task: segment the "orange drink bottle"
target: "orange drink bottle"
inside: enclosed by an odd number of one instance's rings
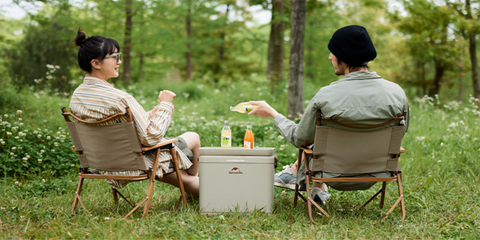
[[[252,125],[247,125],[247,128],[246,133],[244,139],[244,148],[247,149],[253,149],[254,147],[254,136],[252,130]]]

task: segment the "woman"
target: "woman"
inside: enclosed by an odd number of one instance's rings
[[[115,40],[99,36],[86,37],[85,33],[79,30],[74,40],[79,49],[78,54],[78,61],[80,68],[88,73],[83,82],[74,92],[71,99],[70,108],[73,113],[82,118],[89,121],[100,120],[119,112],[125,112],[125,107],[129,106],[132,112],[135,123],[142,145],[149,146],[156,145],[165,138],[165,134],[172,119],[172,114],[174,110],[173,100],[175,93],[167,90],[159,91],[159,104],[147,113],[140,104],[129,94],[113,87],[107,79],[119,77],[119,67],[122,62],[120,48]],[[191,132],[187,132],[177,137],[179,141],[175,143],[179,165],[186,192],[197,197],[199,193],[198,162],[200,143],[198,134]],[[156,172],[157,178],[161,181],[177,186],[176,174],[171,167],[172,156],[169,151],[162,151],[160,155],[159,168]],[[115,172],[99,171],[103,174],[132,175],[139,175],[142,171],[131,171]],[[120,181],[108,180],[111,187],[120,188],[126,185],[128,181]],[[107,121],[105,124],[127,121],[126,117]],[[148,154],[148,158],[153,164],[154,154]]]

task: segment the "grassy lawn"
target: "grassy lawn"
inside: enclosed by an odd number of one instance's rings
[[[295,209],[292,205],[293,192],[275,188],[274,211],[270,214],[257,211],[248,214],[232,212],[211,216],[201,214],[198,200],[189,200],[187,208],[173,208],[180,191],[170,186],[157,182],[155,188],[149,215],[141,219],[141,211],[136,212],[126,220],[121,219],[129,210],[128,205],[121,201],[118,207],[114,206],[110,191],[104,181],[86,181],[82,195],[89,212],[79,209],[76,216],[71,216],[71,209],[77,182],[74,165],[71,172],[58,177],[41,172],[28,178],[17,175],[0,178],[0,238],[35,238],[91,238],[96,239],[161,238],[172,239],[191,238],[236,239],[240,238],[285,239],[317,238],[322,239],[391,239],[421,238],[478,239],[480,235],[480,169],[479,112],[474,101],[469,103],[443,102],[438,99],[422,99],[411,100],[411,118],[409,130],[401,145],[408,151],[401,156],[400,167],[403,171],[403,184],[407,215],[405,221],[399,222],[400,214],[398,208],[385,220],[381,220],[395,199],[395,194],[387,195],[385,209],[378,209],[378,200],[359,211],[340,212],[336,209],[349,209],[363,204],[380,185],[363,192],[341,192],[330,189],[332,195],[325,209],[331,214],[331,218],[316,216],[317,225],[312,224],[308,218],[305,203],[301,202]],[[275,147],[280,166],[294,162],[297,150],[288,144],[273,127],[271,121],[228,112],[228,106],[249,99],[265,99],[281,112],[285,112],[285,95],[258,94],[269,90],[265,88],[253,88],[242,85],[235,88],[211,89],[186,84],[176,89],[174,85],[163,87],[177,92],[175,118],[167,134],[174,137],[185,131],[194,131],[200,134],[203,146],[218,146],[223,120],[230,120],[234,139],[233,146],[240,146],[246,124],[253,124],[256,141],[256,146]],[[33,106],[15,106],[23,110],[25,126],[35,129],[41,125],[48,132],[56,132],[62,125],[59,107],[68,105],[68,99],[45,94],[34,98]],[[128,89],[147,109],[155,104],[155,88],[146,84],[142,89],[133,87]],[[122,192],[128,196],[139,202],[146,188],[146,183],[131,183]],[[46,121],[35,122],[29,109],[53,109],[41,114]],[[387,187],[387,193],[396,193],[396,186],[390,182]],[[60,144],[52,156],[61,151],[71,151]],[[12,146],[1,151],[6,160]],[[15,109],[2,110],[1,115],[15,113]],[[252,90],[241,94],[236,91],[246,88]],[[17,98],[30,99],[26,93]],[[307,93],[304,99],[309,99],[312,94]],[[1,138],[6,140],[5,130]]]

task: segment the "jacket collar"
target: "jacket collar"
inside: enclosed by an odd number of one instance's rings
[[[357,72],[352,72],[344,76],[337,81],[338,82],[354,80],[364,80],[383,79],[374,71],[355,71]]]
[[[98,78],[92,77],[85,77],[83,81],[84,84],[93,85],[100,85],[114,88],[113,85],[112,85],[106,81],[103,80]]]

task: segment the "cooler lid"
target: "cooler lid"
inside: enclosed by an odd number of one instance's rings
[[[234,147],[227,149],[228,148],[214,147],[202,147],[198,150],[200,150],[200,155],[212,155],[233,156],[272,156],[274,153],[275,148],[263,148],[245,149],[241,147]]]
[[[199,160],[200,164],[208,163],[225,164],[274,164],[274,158],[272,155],[268,156],[240,156],[226,155],[222,156],[218,155],[200,155]]]

